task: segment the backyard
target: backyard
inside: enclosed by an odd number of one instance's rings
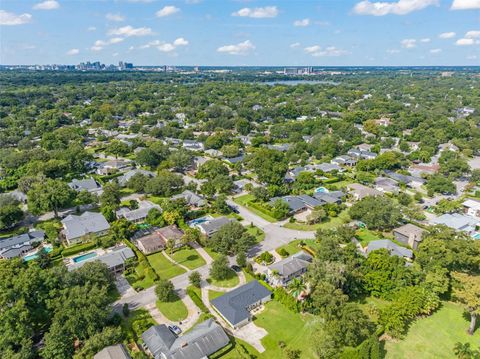
[[[363,248],[364,247],[370,242],[374,240],[378,240],[381,239],[377,234],[365,228],[359,228],[355,233],[356,238],[360,241],[360,242]]]
[[[162,253],[163,252],[160,252],[147,256],[148,261],[152,267],[161,279],[170,279],[181,274],[185,273],[185,270],[169,261]]]
[[[442,302],[443,305],[436,313],[429,317],[417,320],[411,327],[407,335],[403,340],[396,342],[387,342],[385,346],[387,353],[386,358],[390,359],[413,358],[418,357],[418,353],[422,353],[422,358],[426,359],[443,358],[456,358],[453,351],[454,346],[457,342],[466,343],[471,343],[473,348],[477,348],[480,343],[480,329],[477,329],[473,336],[469,336],[466,331],[468,327],[469,322],[463,315],[464,311],[460,305],[450,302]]]
[[[193,270],[206,264],[205,260],[200,256],[196,250],[189,247],[185,247],[173,253],[171,256],[177,263],[183,265],[191,270]]]
[[[284,249],[288,252],[288,255],[292,255],[302,250],[302,248],[298,245],[303,241],[306,245],[306,246],[310,248],[315,251],[318,245],[314,239],[308,239],[304,240],[296,240],[289,243],[281,247],[277,248],[277,252],[278,254],[279,250]]]

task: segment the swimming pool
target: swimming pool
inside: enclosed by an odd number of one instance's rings
[[[479,240],[480,238],[480,233],[475,233],[472,237],[477,240]]]
[[[319,187],[315,189],[315,193],[329,193],[329,190],[324,187]]]
[[[203,223],[207,222],[213,219],[213,217],[209,216],[205,216],[189,221],[188,224],[190,226],[194,226]]]
[[[39,257],[38,250],[37,252],[29,255],[24,256],[24,261],[29,261],[37,259]],[[44,249],[46,253],[50,253],[53,249],[53,247],[49,246],[44,246],[43,249]]]
[[[98,255],[94,252],[90,252],[73,258],[73,262],[76,263],[78,263],[86,260],[92,258],[96,257]]]

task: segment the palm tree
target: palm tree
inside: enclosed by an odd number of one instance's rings
[[[473,357],[473,353],[470,347],[470,343],[465,343],[457,342],[454,347],[454,352],[456,356],[460,359],[469,359]]]
[[[290,293],[296,298],[298,298],[303,291],[306,290],[306,286],[302,278],[294,278],[290,283],[288,286],[289,293]]]

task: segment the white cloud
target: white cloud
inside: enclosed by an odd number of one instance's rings
[[[171,52],[175,50],[175,46],[173,44],[169,43],[165,43],[158,46],[157,47],[158,50],[164,52]]]
[[[188,40],[187,40],[182,37],[181,38],[177,38],[174,42],[173,44],[176,46],[185,46],[189,44]]]
[[[349,54],[349,52],[345,50],[339,49],[333,46],[326,47],[325,49],[322,49],[322,47],[318,45],[314,45],[309,47],[303,48],[306,53],[311,55],[315,57],[334,57],[341,56]]]
[[[435,54],[442,52],[442,49],[436,48],[437,49],[432,49],[431,48],[430,53]]]
[[[107,13],[105,17],[106,17],[107,20],[117,22],[121,22],[125,20],[125,17],[123,15],[119,14]]]
[[[364,0],[356,4],[353,10],[356,14],[363,15],[383,16],[388,14],[403,15],[426,8],[426,7],[439,4],[439,0],[400,0],[396,2],[372,2],[368,0]]]
[[[471,39],[480,38],[480,31],[478,30],[472,30],[467,32],[464,37],[468,39]]]
[[[126,26],[109,30],[108,35],[113,36],[123,36],[127,37],[136,36],[144,36],[153,34],[152,29],[147,27],[133,28],[132,26],[128,25]]]
[[[30,22],[32,18],[31,14],[26,13],[19,15],[2,10],[0,10],[0,25],[12,26],[25,24]]]
[[[80,51],[78,50],[80,49],[74,48],[72,49],[69,50],[69,52],[68,50],[66,54],[70,56],[76,55],[79,54]]]
[[[52,10],[57,9],[61,6],[60,5],[57,1],[53,0],[48,0],[41,2],[34,5],[33,8],[33,9],[38,10]]]
[[[236,12],[232,13],[232,16],[246,17],[255,18],[273,18],[277,16],[279,12],[277,7],[275,6],[266,6],[268,7],[248,8],[243,8],[239,10]]]
[[[467,59],[470,60],[476,60],[477,58],[477,56],[475,55],[471,55],[467,56]]]
[[[96,40],[94,44],[90,49],[93,51],[101,51],[108,43],[102,40]]]
[[[390,54],[395,54],[400,53],[400,50],[396,49],[389,49],[385,51]]]
[[[428,43],[432,40],[429,38],[423,38],[419,40],[421,41],[420,42],[424,43]]]
[[[459,46],[466,46],[475,45],[473,44],[478,43],[478,40],[477,43],[474,39],[470,38],[461,38],[456,41],[455,44]]]
[[[456,33],[454,32],[444,32],[446,33],[441,33],[439,36],[439,38],[444,39],[448,39],[452,38],[456,36]]]
[[[96,27],[95,26],[91,26],[87,28],[87,31],[95,31],[96,29]]]
[[[405,39],[401,41],[401,46],[404,48],[415,48],[416,46],[417,40],[415,39]]]
[[[297,48],[301,45],[300,44],[299,42],[294,42],[296,43],[293,43],[289,45],[291,49],[292,48]]]
[[[480,9],[480,0],[454,0],[451,7],[452,10],[461,10],[476,9]]]
[[[111,38],[109,41],[109,44],[114,44],[119,43],[125,40],[123,39],[125,38],[117,37],[113,37],[115,38]]]
[[[246,40],[246,41],[236,44],[230,45],[226,45],[222,46],[217,49],[217,52],[223,53],[227,53],[231,55],[247,55],[250,51],[255,49],[254,45],[250,40]]]
[[[311,22],[310,19],[307,18],[303,19],[294,21],[294,26],[299,27],[305,27],[309,26]]]
[[[172,15],[176,13],[180,12],[180,9],[174,6],[170,5],[164,7],[158,11],[156,12],[156,16],[159,17],[164,17]]]

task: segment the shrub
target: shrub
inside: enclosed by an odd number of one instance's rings
[[[207,307],[205,305],[202,300],[197,294],[193,288],[189,287],[188,287],[186,291],[192,300],[202,312],[207,313],[209,313],[209,311]]]
[[[281,249],[277,250],[277,252],[280,256],[284,257],[284,258],[289,256],[289,255],[288,251],[284,248],[279,248]]]

